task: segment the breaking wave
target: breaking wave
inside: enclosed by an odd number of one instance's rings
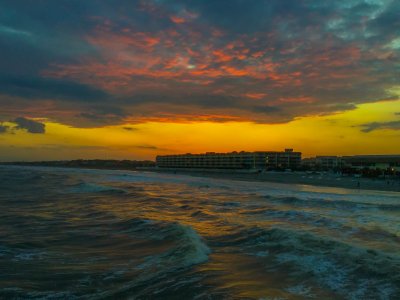
[[[0,167],[0,298],[9,299],[130,299],[355,299],[400,299],[400,203],[395,195],[382,193],[356,194],[341,190],[340,194],[303,191],[289,185],[286,191],[281,185],[251,183],[150,173],[68,169]]]

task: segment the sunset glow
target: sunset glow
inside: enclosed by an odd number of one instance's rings
[[[0,7],[4,13],[0,18],[0,46],[2,50],[0,61],[0,157],[5,161],[18,160],[93,158],[152,159],[158,154],[215,151],[266,150],[281,150],[286,147],[295,148],[307,156],[319,154],[381,154],[396,153],[400,147],[400,88],[398,31],[399,21],[395,14],[400,10],[396,1],[339,1],[315,4],[298,1],[153,1],[98,3],[94,1],[43,1],[30,10],[21,2],[3,2]],[[51,16],[43,19],[44,5]]]

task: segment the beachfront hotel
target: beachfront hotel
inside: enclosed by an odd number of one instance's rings
[[[285,151],[265,151],[247,152],[243,151],[239,152],[221,153],[209,152],[201,154],[193,154],[189,153],[185,154],[156,156],[156,162],[158,168],[187,168],[210,169],[256,169],[260,170],[273,169],[298,169],[301,164],[301,152],[294,152],[293,149],[285,149]]]

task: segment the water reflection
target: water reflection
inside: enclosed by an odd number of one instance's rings
[[[400,203],[394,193],[361,192],[341,189],[244,182],[136,172],[73,170],[41,168],[9,168],[0,167],[0,269],[0,297],[5,298],[29,297],[78,298],[194,298],[315,299],[343,298],[348,299],[395,299],[399,297],[400,275],[400,224]]]

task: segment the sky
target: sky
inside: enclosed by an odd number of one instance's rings
[[[400,153],[400,1],[394,0],[110,0],[0,0],[0,161],[76,159],[154,159],[156,155],[179,153],[279,150],[290,148],[303,152],[303,156],[323,155],[392,154]]]

